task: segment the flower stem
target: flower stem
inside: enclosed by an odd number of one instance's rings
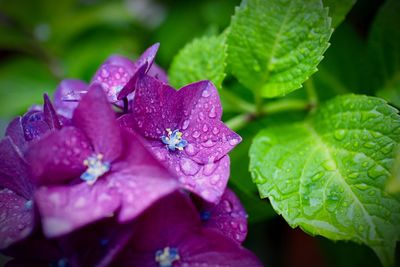
[[[242,112],[251,113],[255,112],[256,109],[254,105],[244,100],[231,92],[230,92],[227,90],[222,89],[220,92],[223,99],[227,101],[228,103],[234,107],[235,107],[236,111]]]
[[[305,89],[306,89],[309,101],[309,104],[312,110],[316,108],[317,107],[319,103],[318,96],[316,92],[314,84],[312,78],[310,78],[304,83]]]
[[[225,123],[228,127],[234,131],[237,131],[241,129],[254,119],[254,115],[250,113],[244,113],[232,118],[226,122]]]

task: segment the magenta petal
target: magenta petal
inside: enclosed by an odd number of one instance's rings
[[[119,162],[115,163],[112,167],[115,172],[107,177],[109,187],[114,189],[120,193],[122,203],[118,218],[120,222],[126,222],[136,217],[155,202],[166,195],[167,195],[179,188],[175,177],[160,163],[153,156],[142,143],[137,136],[131,133],[124,132],[124,137],[126,141],[125,145],[127,153]]]
[[[164,198],[151,207],[143,216],[138,219],[136,227],[137,231],[134,234],[131,241],[112,266],[121,266],[128,267],[132,266],[154,267],[158,265],[155,259],[155,253],[168,247],[177,249],[180,259],[174,262],[172,266],[233,266],[241,267],[246,266],[257,267],[262,265],[253,254],[243,248],[237,243],[215,231],[201,228],[199,217],[194,207],[186,195],[175,193]]]
[[[142,78],[145,73],[147,69],[147,63],[143,63],[145,64],[139,67],[139,68],[132,77],[129,81],[123,88],[119,93],[117,99],[120,100],[121,100],[126,97],[135,90],[137,85],[137,81],[141,78]]]
[[[230,160],[228,156],[226,156],[215,162],[211,162],[205,165],[197,163],[189,157],[183,155],[181,156],[170,153],[163,147],[152,147],[156,157],[168,166],[169,170],[177,176],[182,187],[194,193],[210,203],[218,203],[225,190],[229,178],[230,170]]]
[[[185,150],[190,157],[196,161],[203,164],[215,161],[219,159],[225,155],[241,141],[241,137],[227,127],[221,120],[222,110],[217,90],[211,82],[207,81],[202,81],[185,86],[178,91],[180,101],[184,102],[183,114],[189,114],[184,116],[180,124],[184,137],[192,147],[187,147]],[[194,150],[192,152],[188,148]]]
[[[50,128],[45,119],[44,113],[41,111],[28,111],[22,118],[21,123],[23,128],[25,140],[29,141],[35,140],[39,139],[50,130]]]
[[[0,188],[7,188],[27,199],[30,199],[32,195],[33,187],[32,183],[29,179],[28,174],[28,166],[25,161],[20,154],[20,152],[13,143],[9,137],[6,137],[0,141]]]
[[[143,136],[154,139],[159,140],[161,145],[161,136],[165,134],[166,128],[170,128],[173,130],[178,127],[179,119],[182,115],[181,107],[181,103],[175,101],[176,91],[171,87],[163,83],[152,77],[146,75],[138,81],[134,100],[133,101],[133,113],[134,125],[136,126],[136,130]],[[177,107],[172,108],[175,104]]]
[[[153,77],[159,80],[164,83],[168,84],[168,78],[167,74],[161,67],[154,63],[148,71],[147,73],[148,75]]]
[[[92,85],[87,94],[83,97],[75,111],[72,119],[74,124],[84,132],[91,142],[96,153],[100,153],[104,155],[105,160],[110,162],[114,160],[120,155],[122,150],[121,135],[120,129],[117,121],[116,120],[116,116],[103,91],[99,85]]]
[[[105,92],[109,101],[112,103],[118,102],[117,96],[121,90],[134,74],[137,68],[133,62],[127,58],[118,55],[114,55],[109,57],[101,66],[96,73],[92,79],[91,84],[97,83],[101,85]]]
[[[38,190],[35,195],[35,199],[41,215],[44,234],[48,237],[54,237],[63,235],[71,232],[81,227],[98,220],[112,216],[119,206],[120,200],[118,194],[113,190],[108,188],[108,183],[103,179],[99,179],[95,184],[89,185],[84,182],[74,185],[65,186],[43,187]]]
[[[53,184],[72,180],[81,174],[86,168],[83,163],[85,159],[93,153],[93,151],[87,139],[83,133],[76,128],[72,127],[64,127],[64,128],[45,137],[36,143],[32,144],[27,153],[27,159],[31,167],[31,173],[33,177],[38,184]]]
[[[4,249],[10,245],[27,237],[31,232],[33,228],[33,209],[30,203],[27,204],[27,199],[18,195],[12,191],[8,189],[2,189],[0,192],[0,249]]]
[[[245,210],[237,196],[228,188],[227,188],[221,199],[221,200],[218,204],[214,206],[206,203],[203,203],[200,208],[203,221],[203,225],[207,228],[213,229],[218,231],[222,234],[234,240],[239,243],[241,243],[245,240],[247,233],[247,214]]]
[[[83,81],[72,79],[67,79],[62,81],[58,86],[54,94],[54,106],[58,114],[59,114],[67,118],[72,118],[73,111],[78,105],[78,101],[84,93],[86,93],[88,86]],[[78,94],[79,97],[70,97]]]
[[[147,71],[151,67],[153,63],[158,50],[160,45],[159,43],[155,43],[144,51],[140,57],[134,62],[135,68],[135,69],[139,69],[142,66],[147,63]]]
[[[199,231],[194,233],[182,242],[181,251],[181,260],[176,265],[177,267],[190,266],[202,266],[205,262],[207,266],[218,266],[241,267],[245,266],[258,267],[263,267],[262,263],[257,258],[254,254],[240,246],[235,242],[217,232],[202,229]]]
[[[47,94],[44,94],[44,105],[43,107],[44,119],[47,124],[51,130],[57,130],[61,128],[61,124],[57,114]]]
[[[5,135],[10,137],[13,142],[21,152],[24,152],[26,148],[27,144],[27,142],[24,135],[22,124],[22,119],[21,117],[17,117],[10,122],[6,130],[6,131]]]
[[[76,267],[87,266],[105,267],[109,265],[120,251],[124,248],[126,244],[130,239],[134,229],[133,224],[121,224],[116,221],[115,218],[107,218],[107,219],[91,224],[58,239],[65,254],[66,254],[71,267],[76,266]]]

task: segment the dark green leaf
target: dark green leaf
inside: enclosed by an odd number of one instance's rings
[[[290,124],[270,128],[259,133],[255,139],[250,150],[250,170],[262,197],[268,197],[275,210],[284,217],[292,227],[298,226],[313,235],[321,235],[334,240],[350,240],[370,246],[375,252],[385,266],[391,266],[394,261],[394,249],[400,233],[400,201],[385,192],[385,186],[390,174],[395,152],[400,142],[400,118],[396,110],[380,99],[371,97],[352,95],[344,95],[329,101],[302,123]]]
[[[228,63],[229,67],[240,82],[258,94],[268,97],[281,96],[301,87],[302,83],[317,70],[316,67],[323,57],[322,55],[328,46],[328,41],[332,32],[327,10],[322,5],[320,0],[301,1],[297,0],[249,0],[243,2],[233,17],[227,39],[228,51]]]

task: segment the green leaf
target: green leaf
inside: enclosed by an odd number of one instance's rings
[[[377,95],[381,96],[390,102],[400,107],[399,97],[400,93],[400,31],[398,26],[400,23],[400,1],[396,0],[389,0],[382,6],[373,23],[371,33],[369,37],[369,54],[373,63],[373,66],[367,75],[376,79],[372,81],[371,86],[378,90]]]
[[[392,173],[391,177],[388,182],[387,187],[387,191],[391,193],[400,193],[400,150],[399,150],[395,159],[391,172]]]
[[[323,0],[324,6],[329,7],[329,15],[332,19],[332,27],[336,28],[345,18],[345,17],[350,10],[356,2],[356,0]]]
[[[225,37],[221,35],[219,36],[209,36],[196,39],[184,47],[176,56],[173,61],[169,72],[169,76],[171,84],[176,87],[180,87],[193,82],[207,79],[212,81],[218,89],[220,88],[222,82],[225,77],[226,57],[226,52]]]
[[[26,111],[28,107],[34,104],[43,104],[43,92],[51,93],[56,89],[57,81],[46,66],[40,62],[31,59],[23,58],[25,59],[19,58],[11,61],[8,61],[0,65],[0,117],[7,118],[22,114]]]
[[[258,94],[268,97],[282,96],[301,87],[302,83],[317,70],[317,65],[323,59],[322,55],[328,46],[328,41],[332,31],[327,9],[323,8],[321,1],[317,0],[304,1],[296,0],[249,0],[243,2],[233,17],[227,39],[228,51],[228,63],[229,67],[240,82]]]
[[[313,235],[320,235],[335,240],[350,240],[370,246],[375,252],[385,266],[392,266],[396,242],[399,238],[400,224],[400,201],[385,192],[385,185],[389,176],[395,153],[400,141],[400,118],[396,110],[381,99],[372,97],[353,95],[344,95],[331,100],[307,118],[304,122],[273,127],[260,132],[254,140],[250,152],[250,168],[253,180],[257,185],[262,197],[268,197],[275,210],[284,217],[292,227],[300,226],[305,231]]]

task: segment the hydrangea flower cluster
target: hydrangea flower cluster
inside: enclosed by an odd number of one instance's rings
[[[210,81],[200,81],[176,90],[169,85],[165,72],[153,63],[158,47],[156,43],[148,49],[134,62],[121,56],[111,56],[101,66],[89,84],[76,80],[63,80],[55,91],[53,104],[45,94],[43,106],[33,106],[26,114],[11,121],[0,144],[0,251],[14,258],[5,266],[11,267],[28,266],[129,266],[175,267],[181,266],[262,266],[256,257],[241,246],[247,234],[247,215],[237,196],[227,188],[230,164],[228,153],[242,139],[221,122],[222,110],[217,90]]]

